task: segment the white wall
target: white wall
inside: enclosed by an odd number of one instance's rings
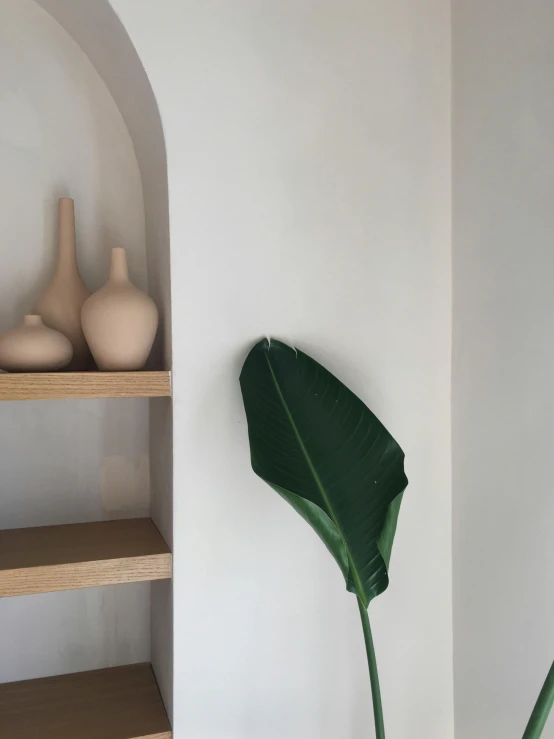
[[[146,283],[145,234],[140,173],[127,129],[109,92],[87,58],[63,29],[31,0],[0,0],[0,220],[2,233],[0,283],[0,331],[18,322],[51,276],[56,256],[57,197],[68,194],[76,200],[78,251],[81,272],[90,289],[97,289],[106,280],[110,246],[126,246],[133,280],[143,288]],[[64,523],[147,514],[149,509],[148,401],[139,400],[95,401],[0,403],[0,528]],[[149,659],[149,585],[138,585],[7,599],[0,601],[0,682]]]
[[[520,739],[554,654],[554,539],[552,535],[554,508],[551,462],[554,433],[554,344],[552,340],[554,297],[551,280],[554,273],[554,4],[540,0],[454,0],[454,221],[453,428],[456,739]],[[551,718],[543,739],[554,738],[554,723]]]
[[[204,0],[112,0],[144,63],[160,106],[168,153],[173,297],[175,474],[174,533],[175,643],[175,739],[281,739],[358,739],[371,733],[369,686],[356,605],[326,551],[301,520],[250,472],[245,422],[237,377],[248,346],[265,333],[294,341],[326,364],[365,398],[399,440],[407,454],[410,483],[399,528],[390,591],[371,608],[381,671],[389,739],[452,739],[452,675],[450,493],[450,303],[449,12],[447,0],[402,0],[396,3],[355,0]]]

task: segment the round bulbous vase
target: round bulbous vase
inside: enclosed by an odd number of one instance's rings
[[[87,369],[91,362],[91,356],[81,326],[81,309],[90,293],[82,281],[78,268],[76,255],[75,232],[74,201],[69,198],[61,198],[59,202],[58,217],[58,259],[55,273],[51,281],[44,291],[36,300],[33,306],[33,313],[40,315],[47,326],[62,333],[71,341],[73,348],[73,359],[68,369],[73,370]]]
[[[107,283],[84,303],[81,315],[82,328],[90,349],[99,369],[105,371],[130,371],[142,369],[146,363],[152,347],[158,326],[158,311],[154,301],[129,281],[125,249],[121,248],[113,248],[111,254],[110,276]]]
[[[68,338],[61,333],[44,325],[40,315],[25,315],[22,324],[0,335],[0,369],[10,372],[49,372],[63,369],[71,362],[73,354],[72,345]]]

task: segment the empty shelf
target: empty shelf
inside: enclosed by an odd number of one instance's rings
[[[151,666],[147,664],[142,664],[11,683],[0,684],[0,736],[6,739],[171,739],[172,732]]]
[[[171,578],[172,555],[165,541],[151,520],[143,518],[124,520],[17,529],[0,531],[0,597],[21,595]]]

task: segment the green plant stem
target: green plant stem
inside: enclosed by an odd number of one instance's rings
[[[385,732],[379,680],[376,658],[368,614],[366,608],[358,597],[358,603],[363,629],[367,656],[372,694],[373,708],[375,725],[376,739],[385,739]]]
[[[551,709],[554,702],[554,662],[553,662],[545,681],[534,708],[522,739],[539,739],[546,723]]]

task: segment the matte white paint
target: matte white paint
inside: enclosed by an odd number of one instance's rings
[[[0,0],[0,220],[2,227],[0,286],[0,331],[17,323],[50,277],[55,261],[57,197],[75,197],[79,262],[84,280],[94,290],[106,280],[110,246],[127,247],[132,278],[140,286],[146,286],[145,230],[141,178],[131,139],[116,105],[94,67],[70,37],[49,15],[29,0]],[[147,400],[96,401],[0,403],[0,528],[96,520],[149,513],[149,410]],[[97,589],[2,600],[0,604],[0,681],[11,680],[149,659],[149,585],[135,585],[121,588]]]
[[[454,218],[453,431],[456,736],[460,739],[519,739],[554,655],[554,501],[551,464],[554,429],[554,345],[552,338],[554,251],[554,4],[540,0],[454,0],[454,137]],[[543,734],[544,739],[554,739],[554,721],[552,717]]]
[[[296,342],[351,384],[387,424],[406,450],[410,483],[399,528],[390,591],[371,608],[381,671],[389,739],[452,739],[453,731],[450,513],[450,322],[449,7],[446,0],[409,0],[370,3],[360,0],[204,0],[111,0],[144,62],[160,107],[168,152],[173,295],[175,468],[174,473],[175,737],[202,739],[359,739],[370,731],[371,715],[367,674],[356,605],[326,551],[301,520],[250,472],[245,423],[238,386],[238,371],[249,345],[264,333]]]
[[[137,662],[145,662],[150,660],[148,606],[150,585],[143,583],[2,599],[0,610],[0,626],[3,636],[0,646],[0,682],[4,682],[101,668]]]

